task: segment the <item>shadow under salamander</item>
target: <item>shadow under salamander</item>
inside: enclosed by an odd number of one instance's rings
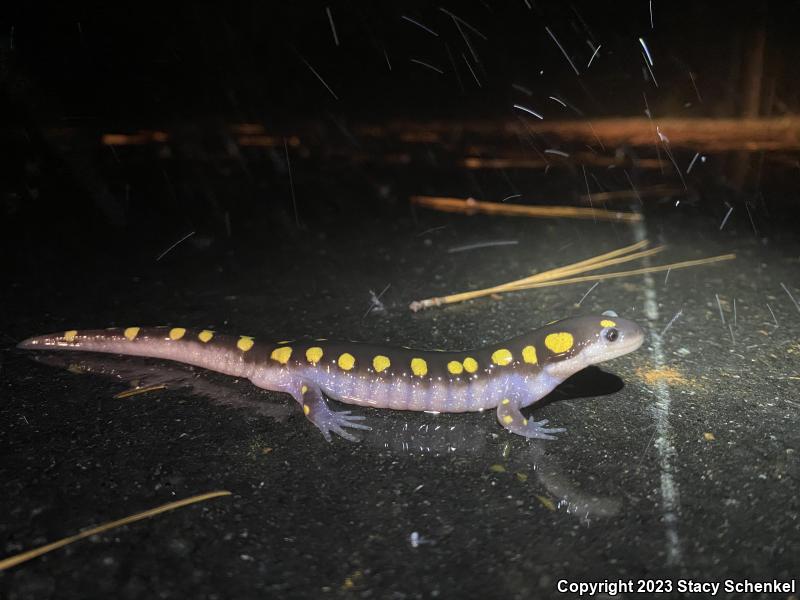
[[[235,380],[216,382],[202,369],[153,359],[86,353],[79,356],[70,353],[42,352],[24,355],[36,362],[78,373],[90,373],[128,383],[132,389],[161,385],[169,389],[187,389],[220,405],[244,410],[256,416],[266,416],[284,424],[293,416],[302,417],[293,400],[275,401],[275,397],[284,395],[271,392],[243,396],[240,385],[233,385]],[[481,414],[472,413],[444,414],[355,408],[365,416],[372,430],[360,433],[364,445],[405,455],[429,455],[464,454],[482,456],[486,466],[505,458],[501,437],[509,435],[498,425],[493,409]],[[568,478],[552,453],[545,452],[553,441],[533,440],[528,442],[521,451],[514,451],[513,469],[529,469],[535,473],[539,481],[557,499],[558,508],[584,521],[594,518],[607,518],[619,513],[621,506],[620,498],[595,496],[582,490]],[[555,402],[581,399],[596,402],[598,396],[613,395],[625,386],[621,379],[596,367],[590,367],[572,376],[546,397],[524,411],[535,419],[540,409]],[[296,422],[289,422],[286,426],[312,427],[298,418]],[[331,401],[335,410],[348,410],[352,407]]]
[[[590,366],[575,374],[561,384],[547,396],[533,405],[534,409],[540,409],[555,402],[582,399],[595,401],[597,397],[616,394],[624,388],[624,381],[616,375],[607,372],[595,366]]]

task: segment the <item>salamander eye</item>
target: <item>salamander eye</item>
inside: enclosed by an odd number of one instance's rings
[[[618,329],[614,328],[609,328],[604,331],[604,336],[608,342],[614,342],[618,339],[619,335]]]

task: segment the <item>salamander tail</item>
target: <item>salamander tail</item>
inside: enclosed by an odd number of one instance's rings
[[[249,336],[236,337],[218,334],[209,330],[193,331],[178,327],[156,327],[150,328],[129,327],[98,330],[71,330],[29,338],[19,343],[16,347],[26,350],[67,350],[106,353],[166,359],[202,367],[229,375],[249,377],[253,368],[252,360],[248,360],[249,350],[254,347],[255,341]]]

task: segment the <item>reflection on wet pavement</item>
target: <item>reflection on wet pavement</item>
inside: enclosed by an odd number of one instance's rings
[[[162,361],[107,355],[45,352],[28,356],[36,362],[66,369],[72,373],[104,376],[129,385],[131,389],[182,389],[218,404],[284,423],[297,408],[288,395],[280,395],[255,389],[243,394],[243,386],[234,382],[212,381],[219,378],[203,370]],[[370,431],[360,433],[361,443],[367,448],[389,451],[399,456],[410,455],[418,456],[452,454],[466,455],[477,463],[488,465],[497,459],[498,444],[509,435],[496,424],[493,409],[488,419],[479,413],[444,415],[428,413],[424,418],[413,417],[411,422],[404,418],[404,411],[391,411],[383,418],[369,419]],[[552,506],[585,522],[617,515],[621,506],[621,498],[592,496],[591,490],[582,490],[560,466],[553,454],[545,452],[548,442],[530,440],[527,450],[516,451],[511,458],[506,441],[501,457],[504,463],[500,472],[511,471],[524,478],[534,476],[550,494],[547,506]],[[572,377],[534,407],[535,409],[558,400],[565,401],[590,393],[596,396],[611,394],[622,388],[621,379],[591,366]],[[307,423],[290,423],[287,427],[308,427]]]

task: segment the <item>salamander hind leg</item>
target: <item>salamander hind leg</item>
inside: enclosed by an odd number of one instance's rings
[[[512,399],[506,398],[501,401],[497,407],[497,418],[501,425],[510,432],[527,438],[546,439],[558,439],[552,434],[566,432],[565,428],[544,428],[549,420],[535,421],[526,419],[520,411],[519,403]]]
[[[331,433],[334,433],[349,441],[358,442],[360,439],[344,428],[368,430],[372,428],[361,423],[366,417],[351,414],[351,411],[336,412],[329,407],[319,387],[311,382],[302,385],[296,398],[300,403],[306,416],[322,433],[326,440],[330,442],[332,438]]]

